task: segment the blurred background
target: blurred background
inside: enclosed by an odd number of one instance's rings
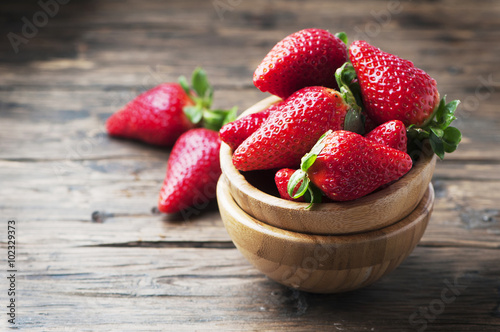
[[[499,25],[499,1],[481,0],[471,6],[465,1],[442,0],[414,1],[392,0],[366,1],[310,1],[186,0],[182,1],[44,0],[36,1],[19,0],[1,2],[2,43],[0,51],[3,86],[36,86],[42,88],[50,83],[51,88],[72,89],[77,93],[82,90],[106,88],[111,98],[131,90],[150,87],[161,81],[175,80],[180,74],[189,74],[195,66],[202,66],[207,70],[220,95],[217,102],[226,107],[237,102],[243,109],[262,97],[252,87],[252,73],[264,55],[279,39],[302,28],[315,27],[327,29],[332,32],[345,31],[351,40],[360,39],[367,40],[384,50],[411,60],[435,77],[443,94],[447,94],[450,99],[462,99],[474,93],[478,85],[491,74],[498,85]],[[100,112],[112,99],[89,105],[88,110]],[[472,101],[464,107],[471,111],[475,111]],[[27,22],[32,22],[36,31],[25,27]],[[227,99],[227,92],[242,92],[246,94],[236,93]],[[486,44],[490,45],[486,50],[479,47]],[[458,85],[467,90],[457,91]]]

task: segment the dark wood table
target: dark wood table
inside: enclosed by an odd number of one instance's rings
[[[395,1],[251,1],[247,0],[179,1],[56,0],[28,1],[1,1],[0,83],[0,160],[1,326],[40,331],[191,331],[195,330],[428,331],[500,331],[500,113],[500,2],[492,0]],[[240,112],[264,97],[252,84],[252,72],[273,44],[288,34],[309,26],[346,32],[352,39],[366,39],[382,49],[411,60],[437,80],[441,94],[462,101],[456,122],[465,137],[458,150],[437,165],[433,181],[437,195],[434,212],[421,243],[400,267],[370,287],[348,293],[333,295],[317,295],[291,290],[268,279],[251,266],[235,248],[223,226],[215,203],[188,220],[153,213],[170,150],[107,137],[104,127],[105,119],[136,95],[164,81],[175,81],[180,74],[189,75],[197,65],[205,68],[215,88],[215,107],[239,106]],[[15,257],[8,257],[8,234],[15,236]],[[15,300],[15,324],[7,322],[11,317],[10,299]]]

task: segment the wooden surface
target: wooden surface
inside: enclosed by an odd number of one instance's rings
[[[218,182],[217,195],[219,210],[226,229],[236,247],[258,270],[279,283],[297,290],[320,294],[342,293],[367,287],[398,267],[417,245],[424,233],[429,221],[435,198],[433,187],[429,183],[423,198],[415,209],[407,216],[389,226],[364,233],[329,236],[294,232],[275,227],[255,218],[243,210],[233,198],[227,177],[224,174]]]
[[[59,6],[44,23],[43,10],[37,2],[16,0],[0,3],[0,196],[1,238],[0,327],[7,325],[7,220],[16,220],[16,327],[24,331],[121,331],[268,330],[309,331],[500,331],[500,114],[497,107],[500,103],[500,2],[495,0],[389,1],[266,1],[262,0],[164,1],[73,0]],[[142,90],[190,73],[198,64],[206,69],[216,90],[216,107],[238,106],[241,111],[266,96],[252,86],[252,71],[277,40],[307,26],[347,32],[352,39],[367,39],[382,49],[412,60],[437,80],[440,92],[450,100],[461,99],[458,126],[465,136],[457,151],[437,164],[433,182],[436,192],[435,208],[423,239],[411,255],[393,272],[366,289],[338,295],[316,295],[294,291],[272,282],[252,267],[232,245],[214,202],[201,213],[194,211],[188,216],[164,216],[152,213],[163,178],[169,151],[132,142],[107,138],[103,128],[106,118]],[[36,18],[40,27],[34,32],[22,27]],[[24,38],[15,51],[7,36]]]

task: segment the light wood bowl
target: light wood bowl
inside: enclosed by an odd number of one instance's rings
[[[429,185],[435,168],[436,157],[423,155],[406,175],[391,185],[354,201],[316,204],[310,209],[306,209],[307,203],[292,202],[280,198],[274,185],[274,174],[277,170],[267,171],[254,171],[242,173],[235,168],[232,162],[232,149],[222,142],[220,153],[221,168],[228,181],[229,191],[236,202],[244,211],[258,220],[282,229],[303,233],[329,235],[358,233],[382,228],[394,223],[410,214],[416,207],[421,200]],[[263,100],[246,110],[242,115],[257,112],[280,100],[273,96]]]
[[[354,290],[371,284],[397,267],[412,251],[424,233],[434,204],[434,192],[432,184],[428,184],[426,192],[415,210],[405,218],[391,225],[378,230],[348,235],[315,235],[289,231],[272,226],[253,217],[241,209],[232,198],[229,182],[223,174],[218,183],[217,194],[220,213],[226,228],[233,242],[246,259],[271,279],[286,286],[304,291],[319,293],[334,293]]]

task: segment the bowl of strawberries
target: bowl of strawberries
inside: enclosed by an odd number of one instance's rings
[[[334,34],[322,29],[305,29],[285,37],[272,48],[255,71],[253,79],[256,87],[273,95],[260,101],[240,115],[238,119],[223,126],[219,132],[221,140],[220,159],[222,174],[217,187],[217,198],[223,222],[236,247],[256,268],[275,281],[300,290],[319,293],[332,293],[352,290],[369,285],[394,269],[410,254],[424,233],[433,208],[434,193],[431,181],[437,158],[454,151],[461,139],[459,130],[451,126],[458,101],[447,102],[439,94],[435,80],[411,62],[382,51],[364,41],[354,41],[348,47],[345,33]]]

